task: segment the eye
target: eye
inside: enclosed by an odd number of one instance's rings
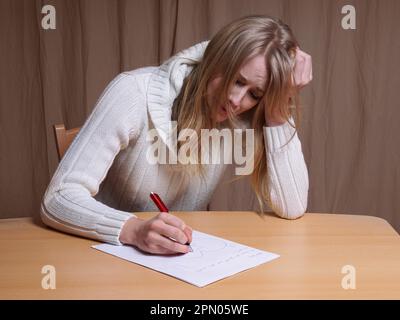
[[[261,99],[261,96],[259,96],[253,92],[249,92],[249,94],[252,99],[257,101]],[[242,87],[246,85],[247,84],[243,81],[239,79],[238,79],[235,81],[235,85],[240,86],[238,87]]]
[[[244,82],[243,82],[240,80],[236,80],[236,84],[239,86],[244,86],[245,85]]]
[[[262,97],[255,94],[252,92],[250,92],[250,95],[252,99],[256,100],[260,100],[261,98]]]

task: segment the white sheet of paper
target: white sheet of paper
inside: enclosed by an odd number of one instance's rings
[[[194,251],[186,254],[169,256],[147,254],[130,246],[118,246],[107,244],[94,245],[93,248],[118,257],[144,266],[172,276],[197,286],[202,287],[219,280],[270,261],[279,257],[278,254],[268,252],[260,250],[224,239],[193,230],[193,237],[191,245]]]

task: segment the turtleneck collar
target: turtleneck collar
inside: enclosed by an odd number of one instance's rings
[[[171,149],[171,139],[172,127],[171,118],[173,102],[178,95],[182,87],[184,79],[188,76],[192,69],[191,63],[194,61],[200,61],[208,44],[208,40],[195,45],[176,54],[165,62],[152,74],[150,79],[147,93],[148,107],[150,117],[159,135],[165,144]]]

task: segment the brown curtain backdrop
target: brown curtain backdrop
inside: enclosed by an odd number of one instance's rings
[[[400,231],[400,117],[398,93],[400,86],[400,1],[396,0],[172,0],[0,0],[0,218],[38,216],[41,197],[58,163],[52,127],[54,123],[63,123],[69,128],[81,126],[93,108],[98,97],[112,78],[122,71],[150,65],[157,65],[172,54],[197,42],[210,38],[221,26],[235,18],[250,14],[267,14],[281,18],[291,26],[303,49],[313,56],[313,82],[302,91],[303,119],[300,135],[309,172],[310,184],[308,212],[323,212],[372,215],[384,218]],[[56,10],[56,30],[45,30],[41,28],[42,6],[52,4]],[[356,30],[344,30],[341,25],[343,5],[352,4],[356,10]]]

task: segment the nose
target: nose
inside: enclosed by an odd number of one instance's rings
[[[232,108],[232,111],[234,111],[240,108],[241,102],[246,91],[240,88],[236,88],[232,90],[231,91],[229,95],[229,102]]]

